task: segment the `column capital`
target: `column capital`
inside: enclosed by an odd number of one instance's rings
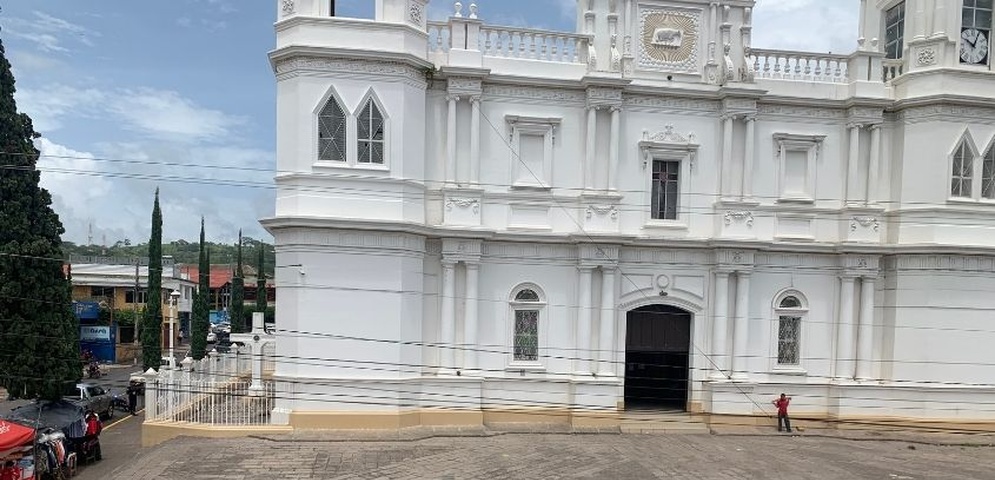
[[[464,264],[467,270],[479,270],[480,268],[480,263],[478,258],[476,261],[470,260],[464,260]]]
[[[861,122],[848,122],[845,127],[849,130],[864,128],[865,124]]]
[[[481,97],[480,93],[475,95],[470,95],[468,98],[472,106],[473,105],[479,105],[481,102]]]
[[[460,99],[460,95],[458,94],[447,94],[445,99],[449,102],[458,102]]]
[[[445,268],[454,268],[455,266],[459,261],[456,259],[443,257],[440,261],[441,265]]]

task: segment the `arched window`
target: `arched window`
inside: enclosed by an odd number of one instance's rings
[[[511,306],[513,314],[513,362],[532,363],[539,363],[539,333],[541,313],[545,305],[536,288],[532,286],[517,287],[512,297]]]
[[[995,145],[991,145],[982,158],[982,188],[981,197],[987,199],[995,199]]]
[[[369,98],[357,118],[357,127],[358,149],[357,162],[369,164],[384,164],[384,118],[379,108],[373,98]]]
[[[323,161],[334,161],[345,162],[347,158],[346,136],[347,126],[345,111],[334,96],[330,96],[318,115],[319,142],[318,149],[319,153],[318,158]]]
[[[777,338],[777,365],[796,366],[800,364],[800,346],[802,321],[807,314],[808,310],[807,303],[803,295],[795,291],[787,291],[781,293],[774,302],[775,312],[778,319]]]
[[[950,193],[952,197],[959,197],[968,198],[972,197],[973,171],[974,158],[972,150],[968,145],[966,140],[962,140],[954,152],[953,159],[951,183],[951,189]]]

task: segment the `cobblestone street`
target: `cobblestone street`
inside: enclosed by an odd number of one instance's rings
[[[941,479],[995,479],[995,448],[979,446],[938,446],[889,441],[859,441],[819,437],[683,435],[532,435],[509,434],[482,438],[435,438],[405,442],[371,442],[277,441],[262,439],[213,440],[181,438],[153,449],[114,474],[116,479],[139,479],[188,480],[221,478],[250,480],[282,478],[291,479],[487,479],[730,479],[877,479],[900,480]]]

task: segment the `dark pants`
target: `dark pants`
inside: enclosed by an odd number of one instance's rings
[[[791,430],[790,421],[788,415],[779,413],[778,416],[778,431],[782,431],[782,423],[787,432],[791,434]]]
[[[129,408],[129,413],[135,414],[134,413],[136,412],[137,402],[137,395],[133,394],[129,394],[128,396]]]

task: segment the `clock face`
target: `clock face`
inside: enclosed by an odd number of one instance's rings
[[[962,30],[960,46],[960,57],[962,63],[975,65],[980,64],[986,64],[989,51],[989,45],[986,33],[974,28],[967,28]]]

